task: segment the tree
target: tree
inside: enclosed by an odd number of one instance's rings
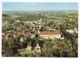
[[[37,43],[36,38],[33,38],[31,41],[31,46],[34,48],[35,47]]]
[[[8,55],[8,50],[7,52],[8,48],[8,41],[2,41],[2,54],[6,56]]]
[[[42,53],[44,57],[48,57],[52,56],[53,47],[53,43],[48,40],[46,41],[45,41],[44,45],[43,43]]]
[[[6,55],[4,56],[16,56],[14,55],[18,53],[17,49],[18,47],[18,43],[17,45],[15,39],[10,39],[7,41],[3,41],[3,43],[2,48],[4,49],[2,49],[4,54]]]
[[[58,54],[60,54],[60,57],[77,57],[77,44],[73,44],[75,49],[73,50],[72,43],[71,43],[72,41],[71,40],[67,40],[67,39],[61,40],[61,39],[56,39],[53,41],[53,44],[54,44],[54,49],[56,49],[58,51]],[[54,55],[56,52],[54,52]],[[75,52],[76,52],[76,55],[75,55]],[[55,55],[55,56],[58,56],[58,55]],[[75,50],[75,51],[74,51]]]

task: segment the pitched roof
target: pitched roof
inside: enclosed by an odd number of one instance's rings
[[[33,47],[28,45],[27,48],[30,49]]]
[[[41,35],[56,35],[61,33],[57,31],[53,32],[45,31],[44,32],[40,32]]]

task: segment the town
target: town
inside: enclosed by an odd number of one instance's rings
[[[56,10],[58,11],[54,10],[55,11],[51,10],[44,10],[46,11],[42,10],[44,11],[3,11],[2,14],[2,56],[6,56],[10,57],[8,56],[23,57],[78,57],[78,11],[76,10]]]

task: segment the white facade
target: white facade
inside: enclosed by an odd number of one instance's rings
[[[40,35],[41,37],[46,39],[50,39],[54,40],[54,38],[61,38],[61,34],[54,34],[52,35]]]
[[[74,31],[70,29],[65,31],[67,31],[67,32],[71,33],[75,32]]]
[[[77,34],[78,32],[77,28],[76,28],[72,30],[71,29],[65,30],[70,33],[76,32]]]
[[[23,38],[20,38],[20,41],[23,42],[24,41]]]

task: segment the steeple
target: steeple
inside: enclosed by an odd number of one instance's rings
[[[37,42],[36,48],[40,48],[39,44]]]

